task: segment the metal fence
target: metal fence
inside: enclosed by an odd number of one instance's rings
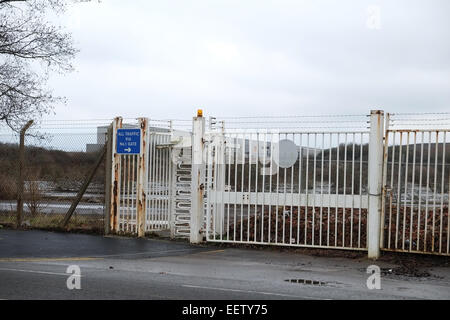
[[[27,168],[25,210],[25,223],[32,227],[52,227],[58,224],[69,207],[86,174],[103,146],[108,143],[107,159],[77,208],[70,227],[79,228],[88,226],[93,229],[144,236],[148,232],[168,230],[172,237],[188,237],[194,243],[205,241],[360,250],[367,250],[370,257],[377,257],[380,250],[428,253],[449,255],[449,227],[450,151],[447,142],[450,138],[450,114],[387,114],[385,119],[382,110],[369,115],[300,116],[205,118],[200,115],[191,120],[121,119],[94,121],[59,121],[42,123],[31,131],[26,141]],[[17,135],[3,131],[0,135],[0,164],[3,169],[0,173],[0,223],[14,223]],[[138,128],[142,136],[139,154],[120,155],[116,151],[116,135],[119,128]]]
[[[339,132],[268,132],[264,130],[251,130],[251,132],[237,132],[212,135],[207,146],[207,163],[206,212],[208,219],[206,234],[208,241],[251,243],[313,247],[366,249],[367,210],[368,204],[367,181],[368,131]]]
[[[386,131],[384,155],[384,181],[383,214],[382,221],[383,225],[382,246],[384,250],[411,252],[422,252],[440,254],[449,254],[449,200],[450,150],[448,142],[450,138],[449,119],[440,114],[420,115],[388,115],[389,126]],[[428,129],[431,125],[435,129]]]
[[[143,117],[136,123],[124,123],[120,117],[113,121],[111,136],[112,145],[116,143],[115,138],[118,129],[131,128],[142,129],[142,139],[139,154],[118,154],[115,150],[111,157],[113,161],[109,188],[112,188],[111,193],[113,195],[111,205],[112,210],[111,221],[112,230],[121,233],[136,233],[143,234],[147,232],[169,230],[170,214],[172,203],[171,199],[173,190],[172,185],[172,173],[173,167],[170,141],[173,130],[169,124],[151,121]]]
[[[34,228],[58,228],[64,215],[68,210],[87,174],[96,161],[105,142],[106,127],[110,124],[110,120],[59,120],[38,123],[29,130],[25,138],[25,162],[24,209],[23,226]],[[0,130],[0,168],[0,224],[9,225],[16,225],[16,220],[18,161],[18,147],[19,135],[2,126]],[[104,193],[105,167],[103,162],[88,188],[69,223],[69,228],[103,232],[104,216]]]
[[[368,250],[370,257],[377,257],[380,250],[449,255],[449,166],[450,152],[447,145],[450,128],[449,114],[387,114],[385,120],[382,111],[373,111],[370,116],[370,122],[357,116],[305,117],[280,117],[212,119],[204,137],[204,145],[198,144],[197,148],[204,149],[205,190],[204,213],[207,219],[204,229],[206,241],[345,249]],[[196,192],[203,192],[199,185]]]

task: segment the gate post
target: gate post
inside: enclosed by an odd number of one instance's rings
[[[139,118],[139,124],[141,131],[140,153],[139,154],[138,162],[137,191],[136,190],[137,198],[137,203],[136,226],[138,237],[144,237],[145,235],[147,204],[146,198],[148,187],[148,162],[148,143],[147,139],[148,129],[148,118]]]
[[[109,234],[111,230],[110,225],[111,206],[112,188],[112,178],[113,156],[113,147],[112,142],[113,138],[113,125],[112,123],[108,126],[107,130],[105,143],[107,144],[106,156],[105,165],[105,192],[104,207],[105,205],[104,214],[104,234]]]
[[[122,117],[116,117],[112,124],[112,128],[110,136],[111,140],[110,139],[111,146],[109,149],[111,153],[111,166],[105,166],[110,168],[111,171],[107,173],[106,178],[108,179],[107,184],[109,187],[109,198],[104,200],[109,201],[109,203],[106,208],[109,220],[109,223],[105,224],[109,226],[109,231],[116,232],[118,231],[118,213],[119,205],[120,183],[120,155],[116,153],[117,135],[117,129],[122,128]]]
[[[168,203],[169,211],[169,222],[170,238],[174,240],[176,231],[175,226],[175,222],[176,200],[175,201],[177,189],[176,188],[176,179],[177,163],[175,160],[177,154],[173,146],[172,146],[169,153],[169,170],[170,174],[169,183],[169,199]],[[170,142],[174,141],[174,135],[173,124],[172,120],[170,120]]]
[[[213,169],[217,171],[214,183],[215,194],[216,210],[212,216],[213,226],[211,226],[215,232],[214,237],[223,235],[224,229],[224,220],[225,212],[224,195],[226,179],[225,180],[226,172],[226,161],[225,156],[226,150],[225,141],[225,130],[223,122],[222,124],[221,130],[219,134],[215,136],[215,158],[213,161],[217,162],[216,163]]]
[[[380,238],[381,208],[382,198],[381,189],[382,185],[383,153],[384,119],[384,112],[381,110],[371,110],[370,119],[370,132],[369,143],[368,166],[368,192],[369,196],[368,213],[367,243],[368,247],[368,257],[371,259],[375,259],[379,258],[380,252]]]
[[[204,185],[205,175],[205,165],[203,157],[205,124],[205,121],[202,115],[202,111],[198,109],[197,116],[193,118],[192,137],[192,154],[191,189],[191,205],[190,228],[190,243],[199,243],[203,241],[202,228],[204,221],[204,213],[203,198],[205,189]]]

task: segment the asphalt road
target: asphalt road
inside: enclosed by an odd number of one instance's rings
[[[151,239],[142,239],[34,231],[0,230],[0,299],[238,299],[260,300],[272,299],[450,299],[450,271],[448,267],[429,267],[430,276],[421,278],[390,275],[381,277],[381,290],[369,290],[366,285],[367,277],[366,268],[375,262],[362,258],[355,259],[330,257],[315,257],[297,253],[269,250],[222,248],[213,245],[193,246],[185,242]],[[66,284],[70,274],[66,272],[69,265],[77,265],[81,272],[80,278],[81,289],[68,289]],[[313,280],[322,282],[318,284],[286,282],[291,279]],[[382,268],[396,268],[395,264],[384,262],[376,262]]]

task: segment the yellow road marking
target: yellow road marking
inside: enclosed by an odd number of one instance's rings
[[[84,257],[69,257],[67,258],[0,258],[0,262],[31,262],[50,261],[83,261],[98,260],[102,258]]]
[[[158,252],[144,252],[142,253],[124,254],[112,255],[108,255],[97,257],[78,257],[56,258],[0,258],[0,263],[3,262],[41,262],[62,261],[85,261],[100,260],[106,258],[118,256],[131,255],[135,255],[153,253],[160,253]],[[188,255],[197,254],[205,254],[225,252],[225,249],[220,249],[218,250],[206,251],[191,253]],[[185,249],[181,250],[164,251],[165,253],[169,252],[180,251],[184,251]]]
[[[223,252],[226,250],[224,249],[219,249],[219,250],[203,251],[199,252],[189,253],[187,254],[188,256],[193,255],[199,255],[203,254],[218,253]]]
[[[224,249],[217,249],[219,250],[205,251],[199,253],[216,253],[223,252],[226,250]]]

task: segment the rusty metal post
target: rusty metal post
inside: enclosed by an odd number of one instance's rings
[[[119,216],[120,186],[120,178],[121,170],[120,156],[117,152],[117,129],[122,128],[122,117],[116,117],[112,124],[112,143],[111,141],[112,149],[111,184],[110,210],[111,210],[109,215],[110,219],[109,225],[112,232],[117,232],[119,229],[118,220]]]
[[[26,130],[33,124],[33,120],[29,120],[21,130],[20,133],[19,159],[19,164],[18,162],[19,168],[18,176],[17,193],[17,228],[20,228],[22,224],[23,208],[23,200],[24,178],[24,168],[25,156],[24,138]]]
[[[137,213],[136,217],[137,221],[137,231],[138,237],[144,237],[145,233],[147,210],[147,196],[146,198],[148,187],[148,164],[149,166],[148,157],[149,152],[147,135],[148,135],[148,118],[139,118],[139,122],[141,133],[140,152],[138,162],[137,187]]]
[[[384,112],[381,110],[372,110],[370,116],[370,126],[368,168],[368,192],[369,196],[368,213],[368,233],[367,237],[368,253],[368,258],[375,259],[379,258],[380,252],[380,229],[381,215],[382,193],[381,194],[383,175],[383,147],[384,143],[383,139],[384,133]]]
[[[112,189],[112,185],[113,149],[112,143],[113,131],[113,123],[107,128],[106,138],[105,142],[107,146],[106,149],[105,172],[105,188],[104,211],[104,233],[109,234],[111,230],[110,225],[111,206],[112,200],[111,202],[112,192],[111,194]]]
[[[205,190],[204,191],[205,171],[205,165],[203,157],[204,143],[205,121],[200,110],[199,110],[196,117],[193,118],[192,138],[192,160],[191,183],[191,206],[190,229],[190,243],[199,243],[203,241],[202,229],[204,221],[203,198]]]

